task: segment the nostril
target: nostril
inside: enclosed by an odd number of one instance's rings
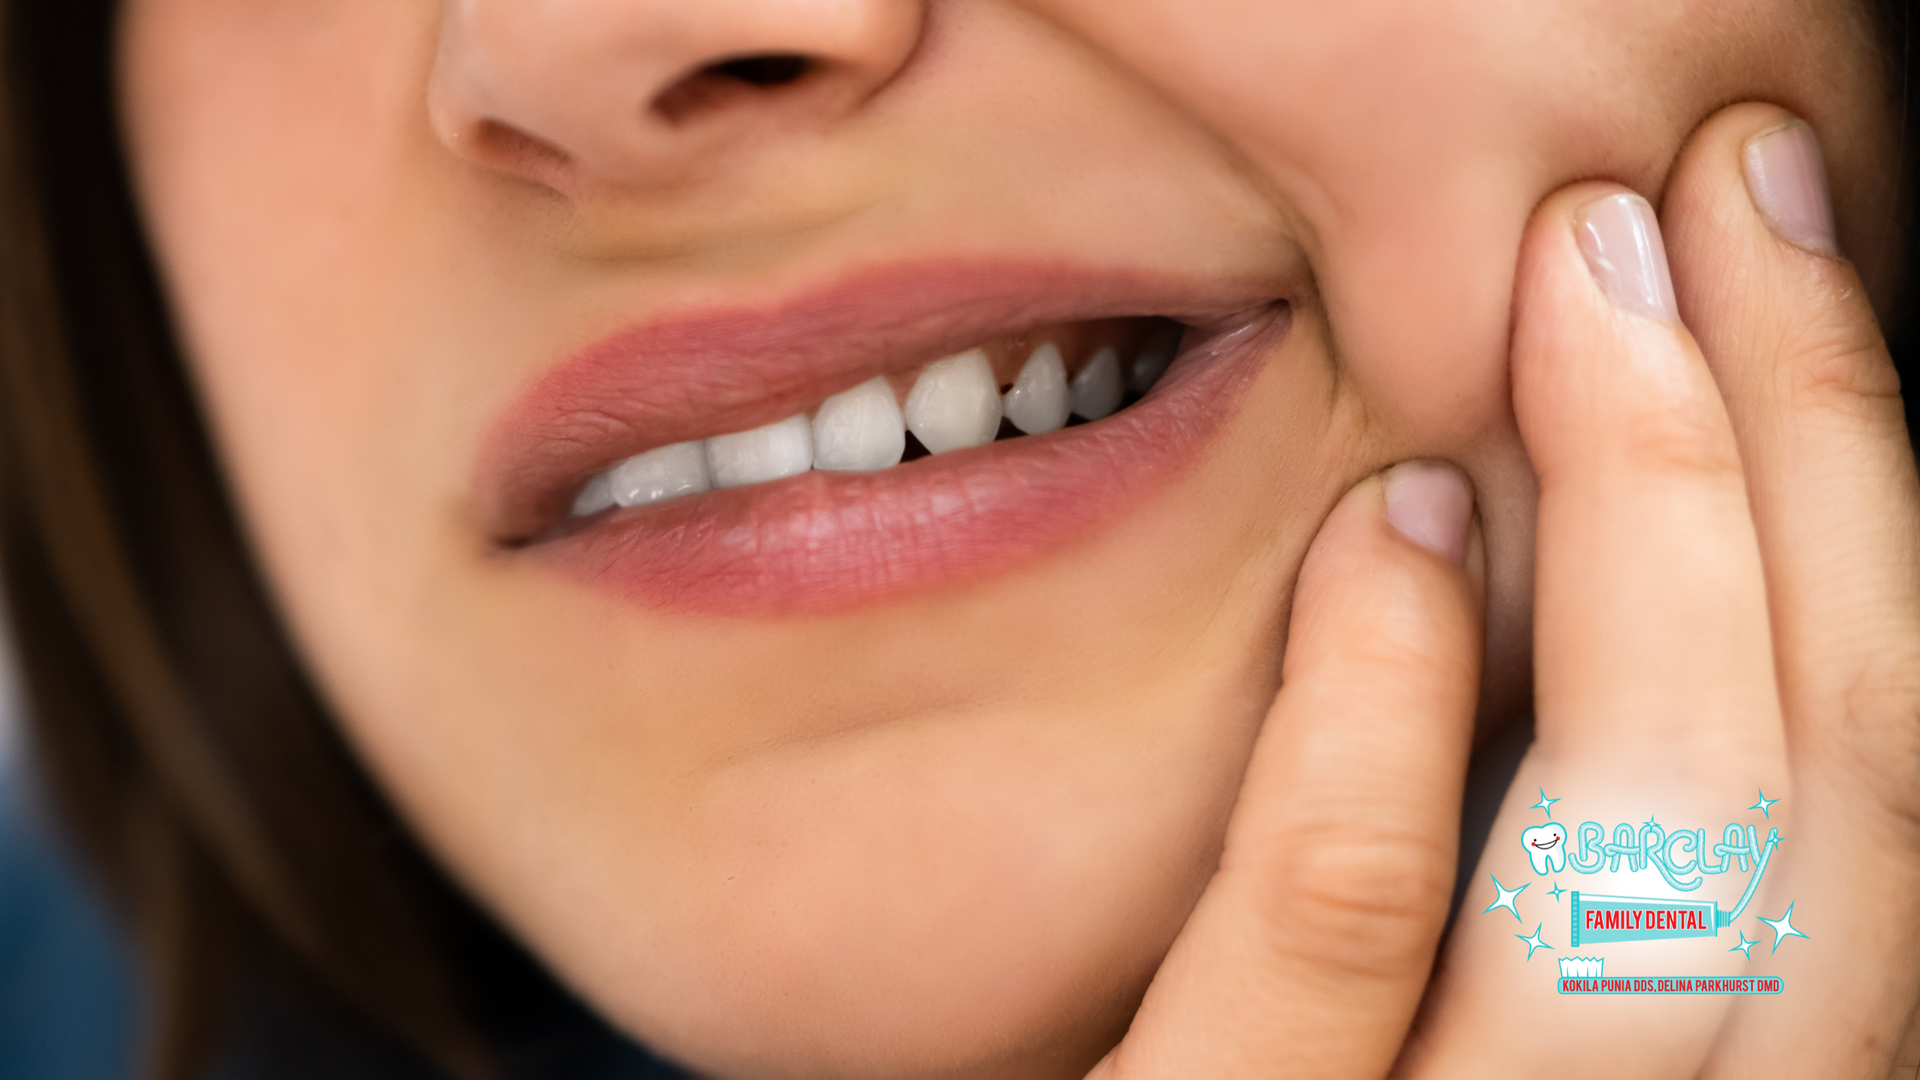
[[[516,127],[495,119],[482,119],[471,130],[471,152],[478,158],[505,170],[550,186],[571,165],[571,158],[563,150]]]
[[[670,123],[682,123],[699,113],[706,112],[803,81],[818,68],[816,62],[807,56],[795,54],[765,54],[732,58],[707,65],[679,80],[660,94],[654,102],[653,109]]]
[[[781,86],[796,81],[808,73],[813,63],[806,56],[786,54],[742,57],[714,64],[704,70],[709,73],[734,79],[757,86]]]

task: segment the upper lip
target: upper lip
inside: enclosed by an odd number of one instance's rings
[[[997,262],[889,265],[847,275],[827,286],[766,305],[709,305],[620,330],[559,361],[505,407],[482,441],[476,474],[475,499],[483,528],[497,543],[512,544],[533,540],[565,519],[571,498],[584,478],[627,456],[672,443],[750,429],[796,414],[879,373],[904,370],[994,338],[1044,324],[1133,315],[1160,315],[1202,325],[1260,305],[1281,293],[1275,282],[1203,280],[1131,270]]]

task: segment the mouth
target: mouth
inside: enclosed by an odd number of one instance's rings
[[[1044,556],[1174,477],[1232,412],[1263,358],[1291,324],[1274,284],[1171,281],[1144,274],[980,265],[885,269],[768,307],[709,308],[642,325],[610,337],[557,364],[508,407],[481,448],[474,500],[483,527],[502,556],[546,563],[596,589],[648,606],[731,614],[832,611],[998,572]]]
[[[1540,850],[1549,850],[1556,846],[1560,842],[1558,837],[1544,844],[1537,842],[1531,842],[1530,846]]]

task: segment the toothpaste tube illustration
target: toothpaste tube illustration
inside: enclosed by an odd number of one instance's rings
[[[1718,910],[1712,901],[1605,896],[1576,892],[1572,893],[1572,920],[1571,943],[1573,947],[1623,941],[1715,936],[1720,928],[1731,924],[1733,913]]]

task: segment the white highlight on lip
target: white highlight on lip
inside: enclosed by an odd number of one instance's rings
[[[1042,434],[1065,426],[1069,413],[1067,380],[1064,361],[1057,346],[1049,341],[1034,349],[1011,387],[1003,397],[1003,412],[1012,424],[1026,434]]]
[[[1553,872],[1565,872],[1567,860],[1567,833],[1564,827],[1555,821],[1544,825],[1523,830],[1521,840],[1536,874],[1546,875],[1551,867]]]
[[[1117,353],[1112,347],[1101,347],[1090,359],[1088,364],[1072,379],[1069,402],[1071,412],[1088,420],[1099,420],[1114,412],[1119,406],[1124,388],[1122,382]]]
[[[809,471],[814,455],[811,423],[801,414],[747,432],[713,437],[707,441],[707,459],[715,487],[724,489],[771,481]]]
[[[815,470],[873,472],[900,462],[905,449],[905,425],[892,388],[885,376],[878,376],[852,389],[825,399],[812,422]]]
[[[904,411],[906,425],[929,451],[936,454],[993,442],[998,432],[1001,415],[1001,396],[986,352],[975,349],[929,364],[919,376],[908,397]]]

